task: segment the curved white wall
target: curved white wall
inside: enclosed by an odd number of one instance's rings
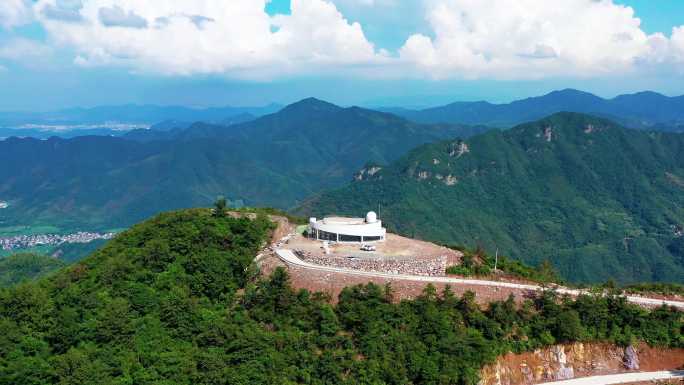
[[[369,237],[380,237],[384,238],[386,234],[386,229],[382,228],[382,221],[377,221],[373,223],[369,223],[349,225],[341,224],[329,224],[318,222],[313,225],[313,228],[317,230],[343,235]]]

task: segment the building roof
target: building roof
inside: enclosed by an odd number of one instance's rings
[[[323,224],[334,225],[360,225],[365,224],[365,218],[337,217],[327,217],[322,220]]]

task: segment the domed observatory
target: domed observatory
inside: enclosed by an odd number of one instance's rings
[[[380,242],[386,240],[386,229],[382,227],[382,222],[377,218],[377,214],[371,211],[366,214],[365,218],[327,217],[321,220],[317,220],[317,218],[310,218],[308,233],[310,238],[318,240],[339,242],[346,243],[357,243]]]

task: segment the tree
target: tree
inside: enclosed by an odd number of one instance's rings
[[[566,310],[559,314],[556,319],[556,332],[557,340],[563,342],[577,341],[581,340],[583,328],[579,315],[575,310]]]
[[[558,273],[552,263],[546,258],[538,267],[538,271],[540,279],[544,282],[559,282],[560,278]]]
[[[213,215],[216,217],[221,217],[226,214],[225,213],[227,206],[227,201],[224,197],[220,197],[215,201],[214,206]]]

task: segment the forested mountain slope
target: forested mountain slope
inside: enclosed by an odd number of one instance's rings
[[[577,301],[557,299],[551,292],[520,307],[512,300],[492,303],[487,309],[480,309],[470,293],[459,299],[447,290],[439,294],[428,287],[420,298],[394,303],[391,289],[370,285],[345,289],[334,307],[323,295],[291,289],[285,270],[278,269],[270,278],[257,279],[251,261],[267,240],[272,224],[262,215],[253,220],[211,215],[209,209],[165,213],[132,228],[86,259],[38,282],[0,290],[0,383],[7,384],[316,384],[477,384],[480,368],[505,352],[531,351],[551,344],[578,341],[607,341],[624,345],[642,340],[661,347],[682,347],[682,312],[663,307],[650,312],[614,297],[584,296]]]
[[[404,234],[441,242],[483,246],[492,252],[496,249],[533,264],[549,258],[567,280],[578,282],[616,280],[625,282],[642,281],[684,281],[684,135],[638,131],[623,128],[607,120],[574,113],[559,113],[544,119],[505,131],[492,131],[463,141],[451,140],[420,147],[378,172],[339,190],[325,193],[306,203],[299,212],[310,214],[356,214],[381,207],[381,216],[391,229]]]
[[[290,207],[306,197],[323,189],[341,186],[352,178],[353,173],[367,161],[391,162],[418,145],[454,136],[466,136],[486,128],[455,125],[419,125],[389,114],[358,108],[342,108],[316,99],[308,99],[289,106],[278,112],[243,124],[221,126],[198,123],[178,132],[171,139],[142,141],[108,137],[83,137],[66,140],[54,138],[45,141],[13,138],[0,142],[0,163],[9,167],[0,167],[0,200],[9,202],[9,208],[0,211],[1,224],[25,224],[44,223],[79,228],[94,228],[127,226],[160,211],[178,208],[210,205],[219,195],[251,205]]]
[[[35,280],[51,273],[67,265],[61,260],[49,256],[27,253],[19,253],[4,258],[0,258],[0,288],[3,288],[15,285],[28,281]]]

